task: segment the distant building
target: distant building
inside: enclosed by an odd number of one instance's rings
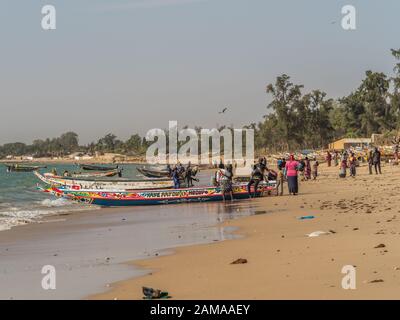
[[[351,148],[361,148],[369,147],[371,143],[371,138],[344,138],[333,142],[328,145],[328,149],[333,150],[343,150]]]

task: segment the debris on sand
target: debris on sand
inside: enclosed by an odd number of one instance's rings
[[[169,292],[163,292],[160,290],[147,287],[142,287],[142,291],[144,295],[143,299],[150,299],[148,300],[155,299],[167,299],[171,298],[168,293]]]
[[[385,248],[386,246],[386,245],[381,243],[381,244],[378,245],[373,248]]]
[[[316,217],[314,216],[311,215],[307,216],[302,216],[298,218],[300,220],[304,220],[313,219]]]
[[[256,215],[265,214],[268,212],[264,210],[258,210],[253,213]]]
[[[306,235],[309,237],[317,237],[323,235],[327,235],[332,234],[337,232],[331,232],[331,229],[329,232],[323,231],[315,231],[309,234]]]
[[[377,279],[369,281],[369,283],[377,283],[384,282],[384,280],[382,279]]]
[[[232,262],[230,263],[232,264],[245,264],[249,261],[246,260],[248,259],[240,258]]]

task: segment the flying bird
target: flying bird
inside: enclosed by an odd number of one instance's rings
[[[220,114],[224,114],[227,110],[229,108],[224,108],[223,110],[218,113]]]

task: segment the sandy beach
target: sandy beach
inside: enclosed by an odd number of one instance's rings
[[[366,165],[357,168],[357,178],[338,178],[338,167],[327,168],[325,164],[320,166],[319,180],[300,183],[300,194],[296,196],[269,197],[248,201],[243,201],[244,205],[257,205],[256,214],[249,217],[223,222],[224,227],[239,227],[236,231],[242,238],[174,249],[174,254],[129,263],[148,271],[147,275],[115,283],[106,293],[88,297],[92,299],[142,299],[142,286],[157,288],[169,292],[173,299],[398,299],[400,282],[400,228],[398,222],[400,218],[400,196],[397,192],[400,170],[398,166],[384,166],[382,175],[369,175]],[[344,265],[353,265],[356,270],[356,289],[344,290],[341,285],[344,275],[341,271]],[[316,231],[323,231],[328,234],[312,238],[306,235]],[[248,259],[246,264],[230,264],[238,258]],[[312,215],[314,219],[302,220],[298,217]]]

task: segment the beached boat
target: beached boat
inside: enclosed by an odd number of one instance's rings
[[[53,187],[46,189],[42,189],[43,191],[57,196],[75,201],[96,205],[112,207],[126,206],[152,205],[185,203],[196,202],[223,201],[223,196],[220,187],[209,186],[197,187],[177,189],[163,190],[158,189],[154,190],[117,191],[81,190],[75,190],[70,188],[60,187]],[[250,197],[247,190],[247,184],[243,183],[233,185],[233,195],[234,199],[246,199]],[[258,189],[255,196],[259,197],[271,192],[272,190],[276,190],[276,183],[263,183]],[[230,199],[228,194],[225,199]]]
[[[154,178],[158,178],[167,177],[169,176],[169,172],[167,169],[151,168],[147,168],[143,166],[144,167],[138,167],[137,170],[143,175],[147,177]]]
[[[7,168],[7,172],[30,172],[41,169],[42,168],[48,168],[45,166],[35,166],[24,164],[20,164],[16,163],[18,164],[4,164]]]
[[[112,177],[118,175],[120,178],[122,175],[122,171],[119,169],[113,169],[115,170],[100,172],[89,172],[69,173],[67,177],[75,178],[76,179],[93,178]],[[65,176],[60,176],[56,174],[50,173],[44,173],[45,177],[62,179]]]
[[[127,179],[78,179],[71,177],[59,177],[48,175],[43,175],[35,170],[34,174],[42,181],[47,184],[51,185],[66,186],[77,189],[116,190],[125,190],[148,189],[160,189],[173,188],[174,186],[172,179],[144,179],[140,180],[136,179],[135,180]]]
[[[109,171],[118,169],[119,167],[118,165],[114,166],[106,166],[102,165],[102,166],[97,165],[85,164],[79,164],[77,165],[83,169],[83,170],[98,171]]]
[[[143,175],[150,178],[164,178],[169,177],[170,173],[167,167],[149,167],[141,166],[143,167],[138,167],[137,170]],[[198,167],[194,166],[193,168],[192,166],[192,175],[193,177],[197,175],[198,171]]]

